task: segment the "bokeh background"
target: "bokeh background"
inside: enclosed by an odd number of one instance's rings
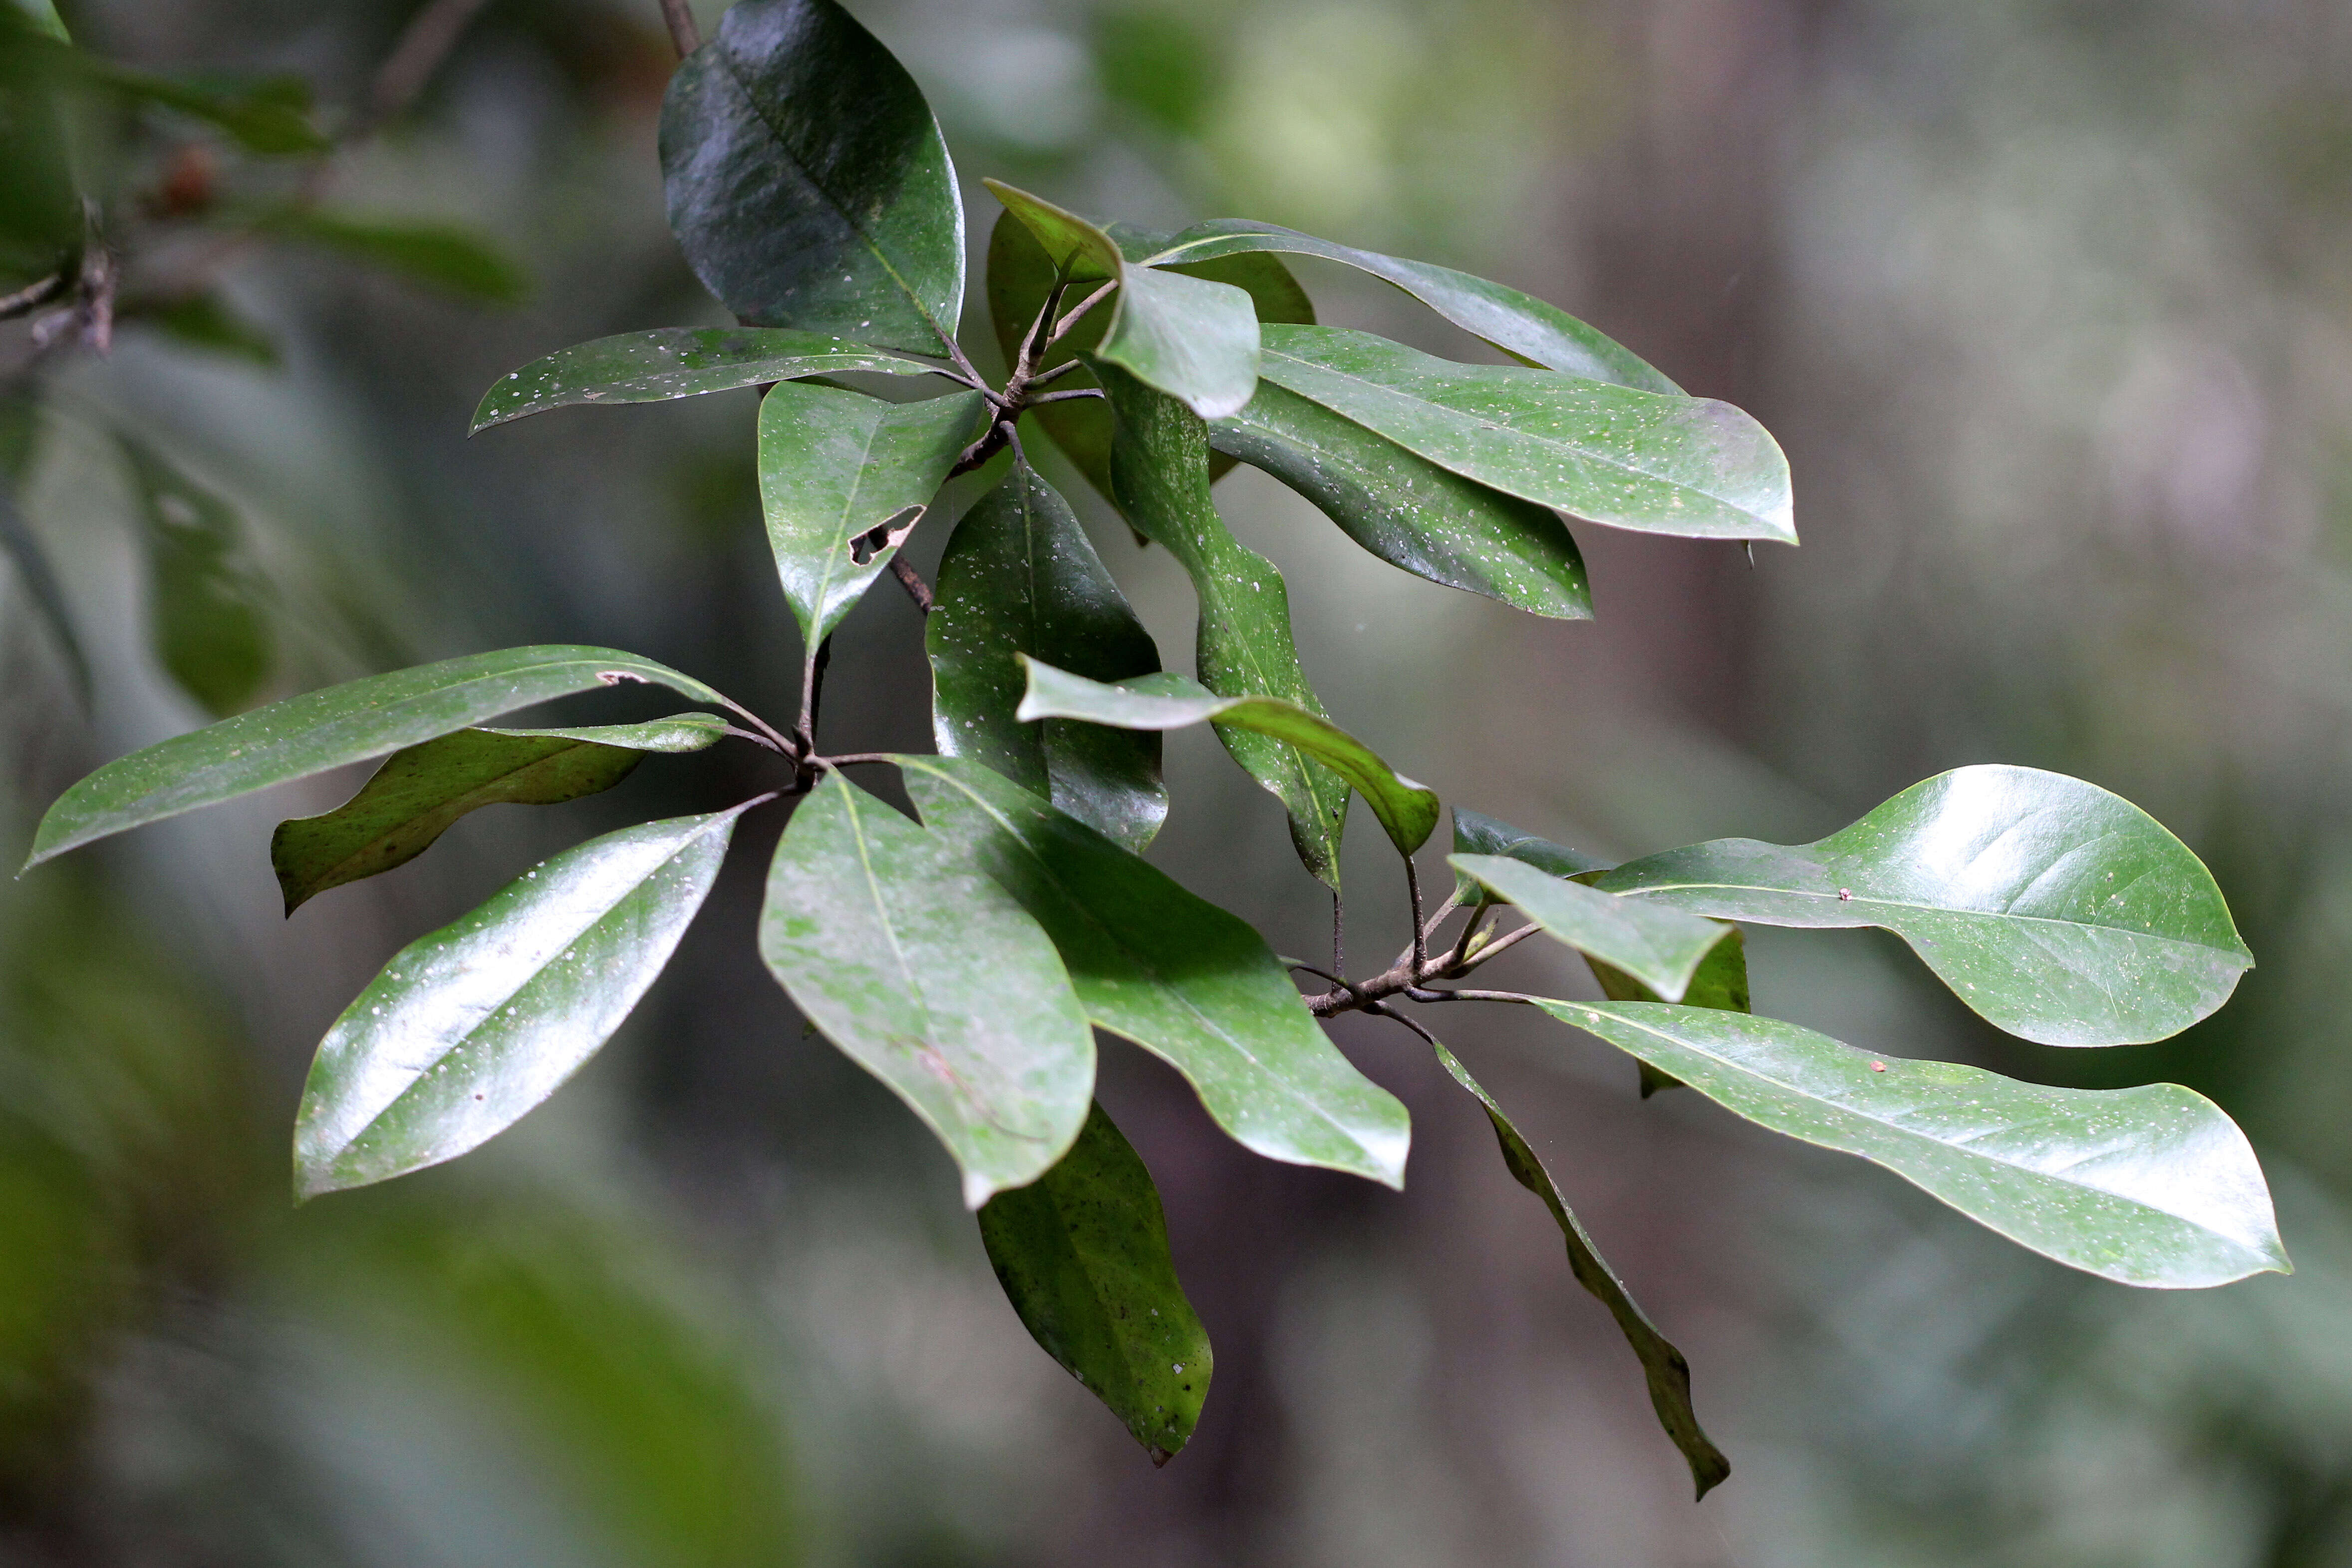
[[[1503,1173],[1482,1119],[1401,1029],[1353,1019],[1341,1043],[1413,1109],[1416,1148],[1405,1193],[1255,1160],[1219,1137],[1178,1079],[1132,1048],[1107,1047],[1103,1096],[1153,1168],[1218,1371],[1193,1446],[1160,1472],[1003,1305],[945,1157],[891,1097],[803,1031],[747,941],[772,824],[755,826],[666,979],[593,1067],[510,1134],[456,1164],[294,1211],[287,1202],[287,1127],[312,1044],[382,960],[544,854],[622,820],[740,799],[757,766],[719,752],[646,768],[612,796],[470,819],[414,866],[280,918],[265,848],[275,819],[328,808],[356,781],[331,778],[146,831],[0,887],[0,1561],[35,1564],[1468,1565],[2341,1568],[2352,1560],[2352,1079],[2339,997],[2352,947],[2352,840],[2343,814],[2352,659],[2352,11],[2324,0],[857,0],[932,95],[986,230],[992,172],[1085,210],[1157,225],[1241,214],[1503,278],[1589,318],[1688,386],[1756,412],[1790,454],[1804,547],[1757,552],[1582,531],[1600,618],[1545,624],[1395,573],[1252,470],[1219,487],[1230,522],[1289,576],[1305,666],[1336,716],[1449,798],[1605,855],[1733,833],[1801,842],[1941,768],[1998,759],[2076,773],[2142,803],[2209,859],[2261,962],[2224,1014],[2165,1045],[2073,1054],[2002,1040],[1874,933],[1752,933],[1757,1005],[1883,1053],[1969,1060],[2050,1083],[2188,1082],[2237,1115],[2260,1149],[2300,1271],[2200,1294],[2135,1293],[2025,1255],[1867,1165],[1768,1138],[1688,1094],[1639,1101],[1629,1061],[1526,1017],[1442,1020],[1555,1169],[1601,1244],[1695,1366],[1699,1410],[1737,1468],[1699,1507],[1605,1313],[1573,1286],[1547,1215]],[[80,771],[204,718],[159,663],[148,607],[152,532],[113,432],[128,430],[232,509],[234,572],[270,651],[263,698],[414,660],[541,640],[621,645],[695,671],[767,710],[787,710],[798,658],[757,525],[749,392],[636,410],[574,410],[465,439],[477,395],[514,364],[599,333],[718,319],[663,227],[653,128],[672,56],[653,0],[488,0],[410,106],[333,164],[328,210],[458,225],[510,259],[528,286],[506,305],[312,247],[221,245],[236,214],[188,207],[195,125],[154,121],[126,177],[156,189],[126,287],[212,279],[268,351],[125,320],[110,355],[52,355],[14,494],[57,568],[96,675],[85,707],[20,577],[0,574],[0,856]],[[85,45],[151,69],[299,73],[332,120],[357,104],[415,6],[405,0],[83,0],[64,12]],[[1323,941],[1327,908],[1288,854],[1277,808],[1198,735],[1171,742],[1175,810],[1154,858],[1298,952]],[[840,635],[825,712],[835,747],[924,746],[928,694],[914,613],[884,585]],[[1299,261],[1327,320],[1486,357],[1378,284]],[[1097,542],[1172,658],[1190,646],[1188,589],[1095,506]],[[1402,941],[1386,852],[1361,821],[1349,864],[1358,954]],[[290,178],[217,150],[202,177],[248,192]],[[1530,988],[1579,983],[1530,944],[1507,961]],[[0,330],[0,374],[31,353],[18,323]]]

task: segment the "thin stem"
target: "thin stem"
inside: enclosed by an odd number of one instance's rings
[[[1102,390],[1096,388],[1086,388],[1062,391],[1032,397],[1026,399],[1026,405],[1034,407],[1055,403],[1083,399],[1104,399],[1107,395]]]
[[[1494,906],[1492,899],[1482,896],[1463,930],[1447,963],[1449,969],[1459,970],[1468,956],[1470,944],[1487,914]]]
[[[1540,999],[1523,994],[1502,991],[1457,988],[1441,991],[1423,991],[1412,999],[1422,1002],[1485,1001],[1535,1005]]]
[[[410,106],[487,0],[431,0],[407,25],[373,81],[366,107],[344,132],[342,140],[347,144],[364,139]]]
[[[920,614],[928,617],[935,608],[935,598],[932,591],[914,567],[906,561],[902,554],[893,554],[888,570],[904,589]]]
[[[1412,909],[1412,973],[1417,980],[1428,968],[1426,932],[1423,923],[1423,911],[1416,866],[1412,855],[1405,855],[1404,865]]]
[[[828,771],[842,767],[858,765],[898,765],[901,759],[896,753],[868,752],[814,757],[811,760],[815,767]]]
[[[1374,1003],[1363,1010],[1369,1013],[1402,1025],[1434,1048],[1444,1048],[1434,1036],[1416,1021],[1379,1003]]]
[[[1305,962],[1278,955],[1278,960],[1286,968],[1306,972],[1339,986],[1345,987],[1347,983],[1339,975]]]
[[[26,314],[66,293],[75,275],[72,268],[61,268],[59,270],[17,291],[0,297],[0,320],[10,319]]]
[[[1502,937],[1481,947],[1474,953],[1467,955],[1461,964],[1450,966],[1454,968],[1480,966],[1540,930],[1539,926],[1531,923],[1517,929]]]
[[[1058,342],[1097,304],[1118,287],[1117,279],[1105,283],[1060,319],[1043,346],[1048,349]]]
[[[1049,369],[1033,374],[1027,378],[1027,385],[1032,389],[1044,385],[1074,371],[1083,368],[1083,360],[1073,358]]]
[[[681,59],[694,52],[701,45],[698,30],[688,0],[661,0],[662,13],[676,50]]]

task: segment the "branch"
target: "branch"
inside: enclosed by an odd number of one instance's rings
[[[696,22],[687,0],[660,0],[663,16],[677,55],[682,59],[698,48],[701,41]]]
[[[887,568],[906,592],[920,614],[928,617],[935,608],[935,598],[932,591],[920,575],[900,554],[894,554]]]
[[[74,268],[67,267],[21,289],[0,298],[0,321],[27,314],[64,294],[70,286],[75,273]]]

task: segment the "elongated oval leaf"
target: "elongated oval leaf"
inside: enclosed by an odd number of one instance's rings
[[[1565,1203],[1555,1180],[1499,1106],[1443,1045],[1435,1052],[1448,1073],[1483,1105],[1494,1131],[1507,1167],[1516,1182],[1543,1200],[1562,1232],[1573,1278],[1609,1310],[1643,1366],[1653,1406],[1661,1426],[1686,1459],[1700,1500],[1730,1475],[1729,1462],[1700,1427],[1692,1401],[1690,1372],[1686,1357],[1656,1329],[1597,1249],[1585,1227]]]
[[[450,296],[493,305],[514,305],[530,293],[530,277],[482,236],[467,228],[442,222],[329,213],[313,207],[289,205],[262,218],[256,226],[276,237],[312,245],[390,271]]]
[[[1264,329],[1263,377],[1336,413],[1444,468],[1512,496],[1608,526],[1685,537],[1795,542],[1787,460],[1763,426],[1727,403],[1647,393],[1536,368],[1458,364],[1362,332],[1270,324]]]
[[[835,0],[740,0],[726,13],[714,37],[682,63],[669,83],[661,119],[660,149],[670,224],[697,277],[746,324],[798,328],[924,353],[945,353],[961,321],[965,228],[952,166],[932,114],[906,69]]]
[[[242,521],[224,499],[194,482],[142,441],[119,436],[140,499],[149,573],[151,632],[158,660],[179,686],[215,717],[246,707],[268,678],[274,662],[274,640],[261,607],[263,588],[246,552]]]
[[[1264,697],[1222,697],[1196,684],[1171,678],[1155,683],[1159,689],[1147,691],[1090,680],[1024,656],[1029,684],[1016,714],[1022,719],[1067,719],[1131,730],[1164,731],[1205,722],[1244,729],[1285,742],[1309,753],[1360,792],[1400,852],[1409,856],[1427,841],[1438,820],[1439,802],[1434,793],[1398,774],[1370,749],[1329,721],[1286,700]]]
[[[1159,1464],[1164,1464],[1190,1440],[1213,1371],[1210,1342],[1179,1281],[1169,1248],[1161,1202],[1143,1163],[1097,1103],[1068,1153],[1034,1184],[1000,1193],[979,1210],[978,1222],[989,1258],[1010,1302],[1039,1344],[1110,1409]]]
[[[1148,846],[1167,814],[1158,736],[1052,719],[1026,723],[1015,715],[1026,681],[1019,658],[1026,655],[1106,682],[1158,671],[1157,648],[1103,565],[1065,500],[1024,464],[1017,464],[1002,484],[974,505],[957,524],[940,567],[924,638],[934,678],[934,735],[942,754],[974,758],[1135,850]]]
[[[1608,863],[1580,851],[1526,833],[1494,817],[1456,805],[1452,812],[1454,852],[1460,854],[1498,856],[1518,860],[1555,877],[1567,878],[1605,868]],[[1459,902],[1471,905],[1483,898],[1492,901],[1496,896],[1466,872],[1456,871],[1456,892]]]
[[[1088,1113],[1096,1063],[1092,1033],[1053,944],[1020,904],[965,858],[835,773],[797,810],[774,855],[760,925],[761,955],[798,1007],[832,1042],[896,1092],[940,1137],[961,1168],[966,1205],[977,1209],[996,1192],[1036,1180],[1066,1152]]]
[[[1549,935],[1627,973],[1668,1001],[1680,1001],[1708,954],[1732,934],[1728,927],[1708,920],[1615,896],[1545,873],[1519,860],[1496,856],[1449,855],[1454,868],[1517,907]],[[1659,914],[1675,915],[1673,921],[1657,921]]]
[[[1266,251],[1308,255],[1342,263],[1382,279],[1421,300],[1442,316],[1528,363],[1665,395],[1681,392],[1673,382],[1605,335],[1548,303],[1513,289],[1449,268],[1349,247],[1275,226],[1237,218],[1205,221],[1169,240],[1148,258],[1153,265],[1166,266]]]
[[[48,809],[37,832],[27,868],[99,838],[277,784],[383,755],[519,708],[620,681],[658,683],[698,701],[725,707],[725,699],[698,681],[641,656],[594,647],[543,645],[464,657],[312,691],[150,746],[107,764],[73,785]]]
[[[642,825],[593,840],[539,865],[465,918],[404,948],[324,1037],[307,1081],[294,1135],[299,1196],[368,1184],[456,1157],[501,1131],[558,1089],[612,1036],[659,973],[715,881],[736,819],[748,805],[719,813]]]
[[[2189,1089],[2167,1083],[2117,1090],[2081,1090],[2020,1083],[1969,1066],[1879,1058],[1790,1023],[1718,1010],[1637,1003],[1589,1004],[1543,1000],[1542,1009],[1634,1055],[1751,1121],[1801,1140],[1859,1155],[1890,1169],[1983,1225],[2048,1258],[2129,1285],[2201,1289],[2265,1271],[2290,1272],[2262,1171],[2245,1137],[2219,1108]]]
[[[965,759],[905,756],[897,760],[927,825],[1012,892],[1051,936],[1091,1021],[1160,1055],[1190,1081],[1213,1118],[1238,1142],[1271,1159],[1337,1169],[1401,1187],[1411,1130],[1403,1105],[1358,1072],[1316,1024],[1277,959],[1248,924],[1190,893],[1149,863],[992,771]]]
[[[714,715],[693,715],[646,724],[564,731],[463,730],[394,753],[352,798],[329,814],[281,822],[271,838],[271,858],[289,913],[320,892],[394,868],[422,854],[457,820],[476,809],[497,804],[558,804],[611,788],[630,774],[646,751],[691,751],[714,743],[727,729]]]
[[[27,394],[0,396],[0,553],[8,559],[32,608],[63,657],[77,691],[87,707],[90,695],[89,669],[60,583],[38,541],[16,502],[16,489],[30,469],[38,427],[38,406]],[[5,94],[5,79],[0,76],[0,94]]]
[[[968,442],[978,434],[984,401],[977,391],[913,404],[891,405],[850,390],[784,383],[776,385],[762,401],[759,425],[760,486],[767,531],[784,590],[812,650],[835,627],[888,563],[907,533],[920,519]]]
[[[1876,926],[1895,931],[1975,1011],[2007,1031],[2043,1044],[2095,1047],[2165,1038],[2218,1009],[2252,963],[2210,872],[2183,844],[2129,802],[2076,778],[2018,766],[1973,766],[1941,774],[1906,789],[1843,830],[1808,846],[1784,847],[1728,838],[1654,855],[1595,878],[1596,887],[1698,913],[1770,925],[1829,928]]]
[[[1365,550],[1418,576],[1555,618],[1590,619],[1592,612],[1584,563],[1569,530],[1550,510],[1488,488],[1432,463],[1319,405],[1270,382],[1264,382],[1239,414],[1211,423],[1212,447],[1270,473],[1323,510]]]
[[[1168,549],[1192,581],[1199,605],[1196,662],[1201,681],[1222,697],[1276,697],[1319,717],[1322,710],[1300,667],[1290,625],[1286,584],[1274,563],[1240,544],[1216,512],[1210,496],[1205,426],[1188,410],[1112,365],[1095,367],[1118,422],[1110,467],[1118,504],[1134,528]],[[1309,872],[1337,890],[1348,795],[1343,780],[1289,743],[1234,724],[1216,731],[1231,755],[1288,810],[1293,844]]]
[[[654,402],[719,392],[764,384],[851,372],[871,372],[903,375],[930,374],[932,365],[845,339],[790,328],[670,328],[612,336],[572,346],[510,372],[484,395],[468,433],[565,405]]]

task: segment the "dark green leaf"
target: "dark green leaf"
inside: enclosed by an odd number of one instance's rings
[[[402,219],[360,218],[302,208],[274,214],[258,225],[265,233],[325,248],[390,271],[457,298],[497,305],[518,303],[530,293],[530,276],[478,235],[451,224]]]
[[[1210,498],[1205,427],[1188,409],[1106,364],[1097,368],[1118,422],[1111,466],[1119,509],[1136,528],[1168,549],[1192,581],[1200,605],[1195,658],[1201,680],[1218,696],[1276,698],[1320,717],[1322,710],[1299,666],[1289,620],[1286,584],[1273,563],[1239,544],[1218,515]],[[1310,872],[1336,889],[1339,883],[1339,854],[1349,794],[1341,779],[1286,742],[1232,725],[1217,731],[1234,759],[1286,805],[1295,847]]]
[[[328,151],[332,143],[309,120],[307,89],[284,79],[226,85],[168,78],[127,68],[89,54],[79,54],[76,62],[88,79],[126,98],[159,104],[215,126],[250,152],[268,156],[297,155]]]
[[[1580,851],[1526,833],[1486,815],[1458,806],[1452,810],[1454,852],[1464,854],[1499,856],[1517,860],[1557,877],[1567,878],[1605,868],[1607,863]],[[1456,872],[1456,892],[1459,902],[1473,905],[1482,898],[1493,899],[1478,881],[1465,873]]]
[[[1020,655],[1110,682],[1159,670],[1159,653],[1061,496],[1024,464],[1017,464],[1001,485],[973,506],[957,524],[940,567],[924,638],[934,677],[934,736],[940,753],[978,760],[1128,847],[1140,851],[1155,835],[1167,812],[1157,733],[1124,732],[1056,720],[1025,723],[1015,716],[1026,681]]]
[[[792,328],[670,328],[621,334],[572,346],[511,372],[486,394],[475,413],[472,432],[567,405],[654,402],[846,372],[868,372],[904,375],[929,374],[934,366],[856,342]]]
[[[1334,1168],[1401,1187],[1411,1131],[1405,1108],[1354,1068],[1317,1026],[1277,959],[1249,925],[1190,893],[1147,862],[994,773],[966,759],[908,756],[898,759],[909,792],[934,836],[951,843],[1013,894],[1052,937],[1091,1021],[1162,1057],[1192,1084],[1213,1120],[1244,1147],[1278,1161]]]
[[[1130,730],[1165,731],[1203,722],[1256,731],[1307,752],[1360,793],[1401,853],[1409,856],[1427,841],[1438,820],[1439,803],[1435,794],[1398,774],[1369,747],[1326,719],[1279,698],[1221,697],[1194,682],[1161,679],[1150,691],[1104,684],[1024,658],[1029,682],[1016,716],[1024,719],[1066,719]]]
[[[1463,478],[1315,403],[1268,382],[1261,382],[1251,402],[1236,415],[1210,425],[1212,446],[1270,473],[1315,504],[1369,552],[1416,575],[1556,618],[1590,618],[1592,614],[1584,565],[1570,531],[1551,510]]]
[[[52,0],[14,0],[16,9],[29,23],[34,29],[61,44],[71,44],[70,36]]]
[[[1658,1331],[1595,1247],[1588,1233],[1564,1200],[1554,1179],[1498,1105],[1444,1046],[1435,1047],[1439,1060],[1452,1077],[1481,1102],[1492,1125],[1507,1167],[1515,1180],[1543,1201],[1562,1232],[1573,1278],[1609,1310],[1643,1366],[1653,1406],[1661,1426],[1687,1461],[1699,1499],[1728,1477],[1731,1466],[1699,1426],[1692,1401],[1689,1367],[1685,1355]]]
[[[87,704],[90,694],[89,670],[62,588],[39,542],[16,503],[16,490],[28,468],[37,417],[37,407],[27,397],[0,398],[0,549],[13,566],[33,608],[63,655],[77,690]]]
[[[388,759],[353,797],[329,814],[281,822],[271,838],[271,858],[289,913],[320,892],[394,868],[423,853],[457,820],[476,809],[497,804],[556,804],[600,792],[622,782],[648,751],[690,751],[712,744],[727,731],[724,721],[709,715],[687,715],[646,725],[570,731],[464,730],[400,751]]]
[[[664,685],[697,701],[725,707],[725,700],[700,682],[638,655],[592,647],[557,645],[520,647],[452,659],[315,690],[168,740],[114,761],[78,782],[53,804],[38,827],[27,868],[93,840],[286,782],[386,754],[510,710],[572,693],[628,681]]]
[[[1801,1140],[1855,1154],[1883,1165],[1997,1232],[2053,1259],[2126,1284],[2173,1289],[2218,1285],[2261,1271],[2290,1272],[2260,1166],[2243,1135],[2212,1102],[2177,1084],[2084,1091],[2021,1083],[1970,1067],[1897,1058],[1877,1058],[1793,1024],[1730,1012],[1657,1004],[1541,1001],[1544,1010],[1650,1063],[1748,1120]]]
[[[1678,386],[1611,339],[1548,303],[1512,289],[1448,268],[1352,248],[1274,226],[1234,218],[1201,223],[1169,240],[1148,258],[1155,265],[1168,265],[1267,250],[1315,256],[1362,269],[1410,293],[1448,320],[1528,363],[1579,376],[1664,395],[1679,394]]]
[[[1088,1112],[1096,1063],[1092,1033],[1053,943],[1013,898],[960,853],[834,773],[800,805],[775,853],[760,925],[760,952],[797,1006],[833,1043],[890,1088],[937,1133],[961,1167],[964,1202],[975,1210],[999,1191],[1035,1181],[1068,1151]]]
[[[659,141],[670,224],[696,275],[746,324],[793,327],[924,353],[946,353],[961,321],[964,259],[963,215],[948,152],[920,91],[900,64],[834,0],[741,0],[726,13],[714,37],[678,67],[665,99]]]
[[[172,300],[128,306],[118,312],[120,320],[141,321],[152,326],[183,345],[236,358],[268,368],[277,368],[281,361],[276,338],[264,328],[238,312],[219,293],[205,293]]]
[[[966,445],[979,434],[985,403],[978,392],[897,405],[850,390],[780,383],[762,400],[759,426],[759,479],[768,535],[784,589],[810,649],[814,649],[862,595],[924,513]]]
[[[1370,334],[1318,327],[1265,327],[1260,374],[1444,468],[1513,496],[1607,526],[1685,537],[1795,542],[1787,460],[1763,426],[1727,403],[1645,393],[1536,368],[1462,364],[1434,358]]]
[[[1515,905],[1548,934],[1627,973],[1668,1000],[1680,1001],[1708,954],[1732,933],[1729,928],[1711,921],[1618,897],[1543,872],[1519,860],[1496,856],[1449,855],[1456,873],[1467,875],[1502,900]],[[1675,915],[1672,921],[1655,919],[1661,913]]]
[[[151,634],[159,660],[176,683],[208,711],[219,717],[244,708],[259,689],[273,667],[273,637],[259,604],[263,590],[244,550],[244,524],[225,500],[194,483],[148,447],[125,436],[119,437],[140,496],[149,574]]]
[[[748,805],[719,813],[640,825],[591,841],[540,864],[467,917],[404,948],[327,1033],[310,1072],[295,1129],[297,1191],[300,1198],[371,1184],[457,1157],[504,1130],[564,1083],[616,1030],[661,971],[716,879],[736,818]]]
[[[1182,1289],[1169,1248],[1160,1200],[1146,1166],[1097,1104],[1067,1154],[1034,1184],[997,1194],[979,1211],[978,1221],[988,1256],[1011,1303],[1038,1343],[1117,1415],[1158,1464],[1163,1464],[1189,1440],[1208,1389],[1213,1363],[1208,1338]]]
[[[0,143],[6,151],[0,158],[0,292],[9,292],[77,266],[87,226],[68,151],[67,89],[76,54],[36,19],[0,4]]]
[[[1817,928],[1880,927],[1895,932],[1971,1007],[2004,1030],[2046,1045],[2096,1046],[2148,1042],[2168,1037],[2218,1009],[2252,963],[2210,872],[2186,847],[2137,807],[2098,787],[2061,774],[2007,765],[1958,768],[1910,787],[1842,831],[1808,846],[1783,847],[1740,839],[1717,840],[1640,859],[1595,879],[1597,887],[1702,914],[1763,924]]]

